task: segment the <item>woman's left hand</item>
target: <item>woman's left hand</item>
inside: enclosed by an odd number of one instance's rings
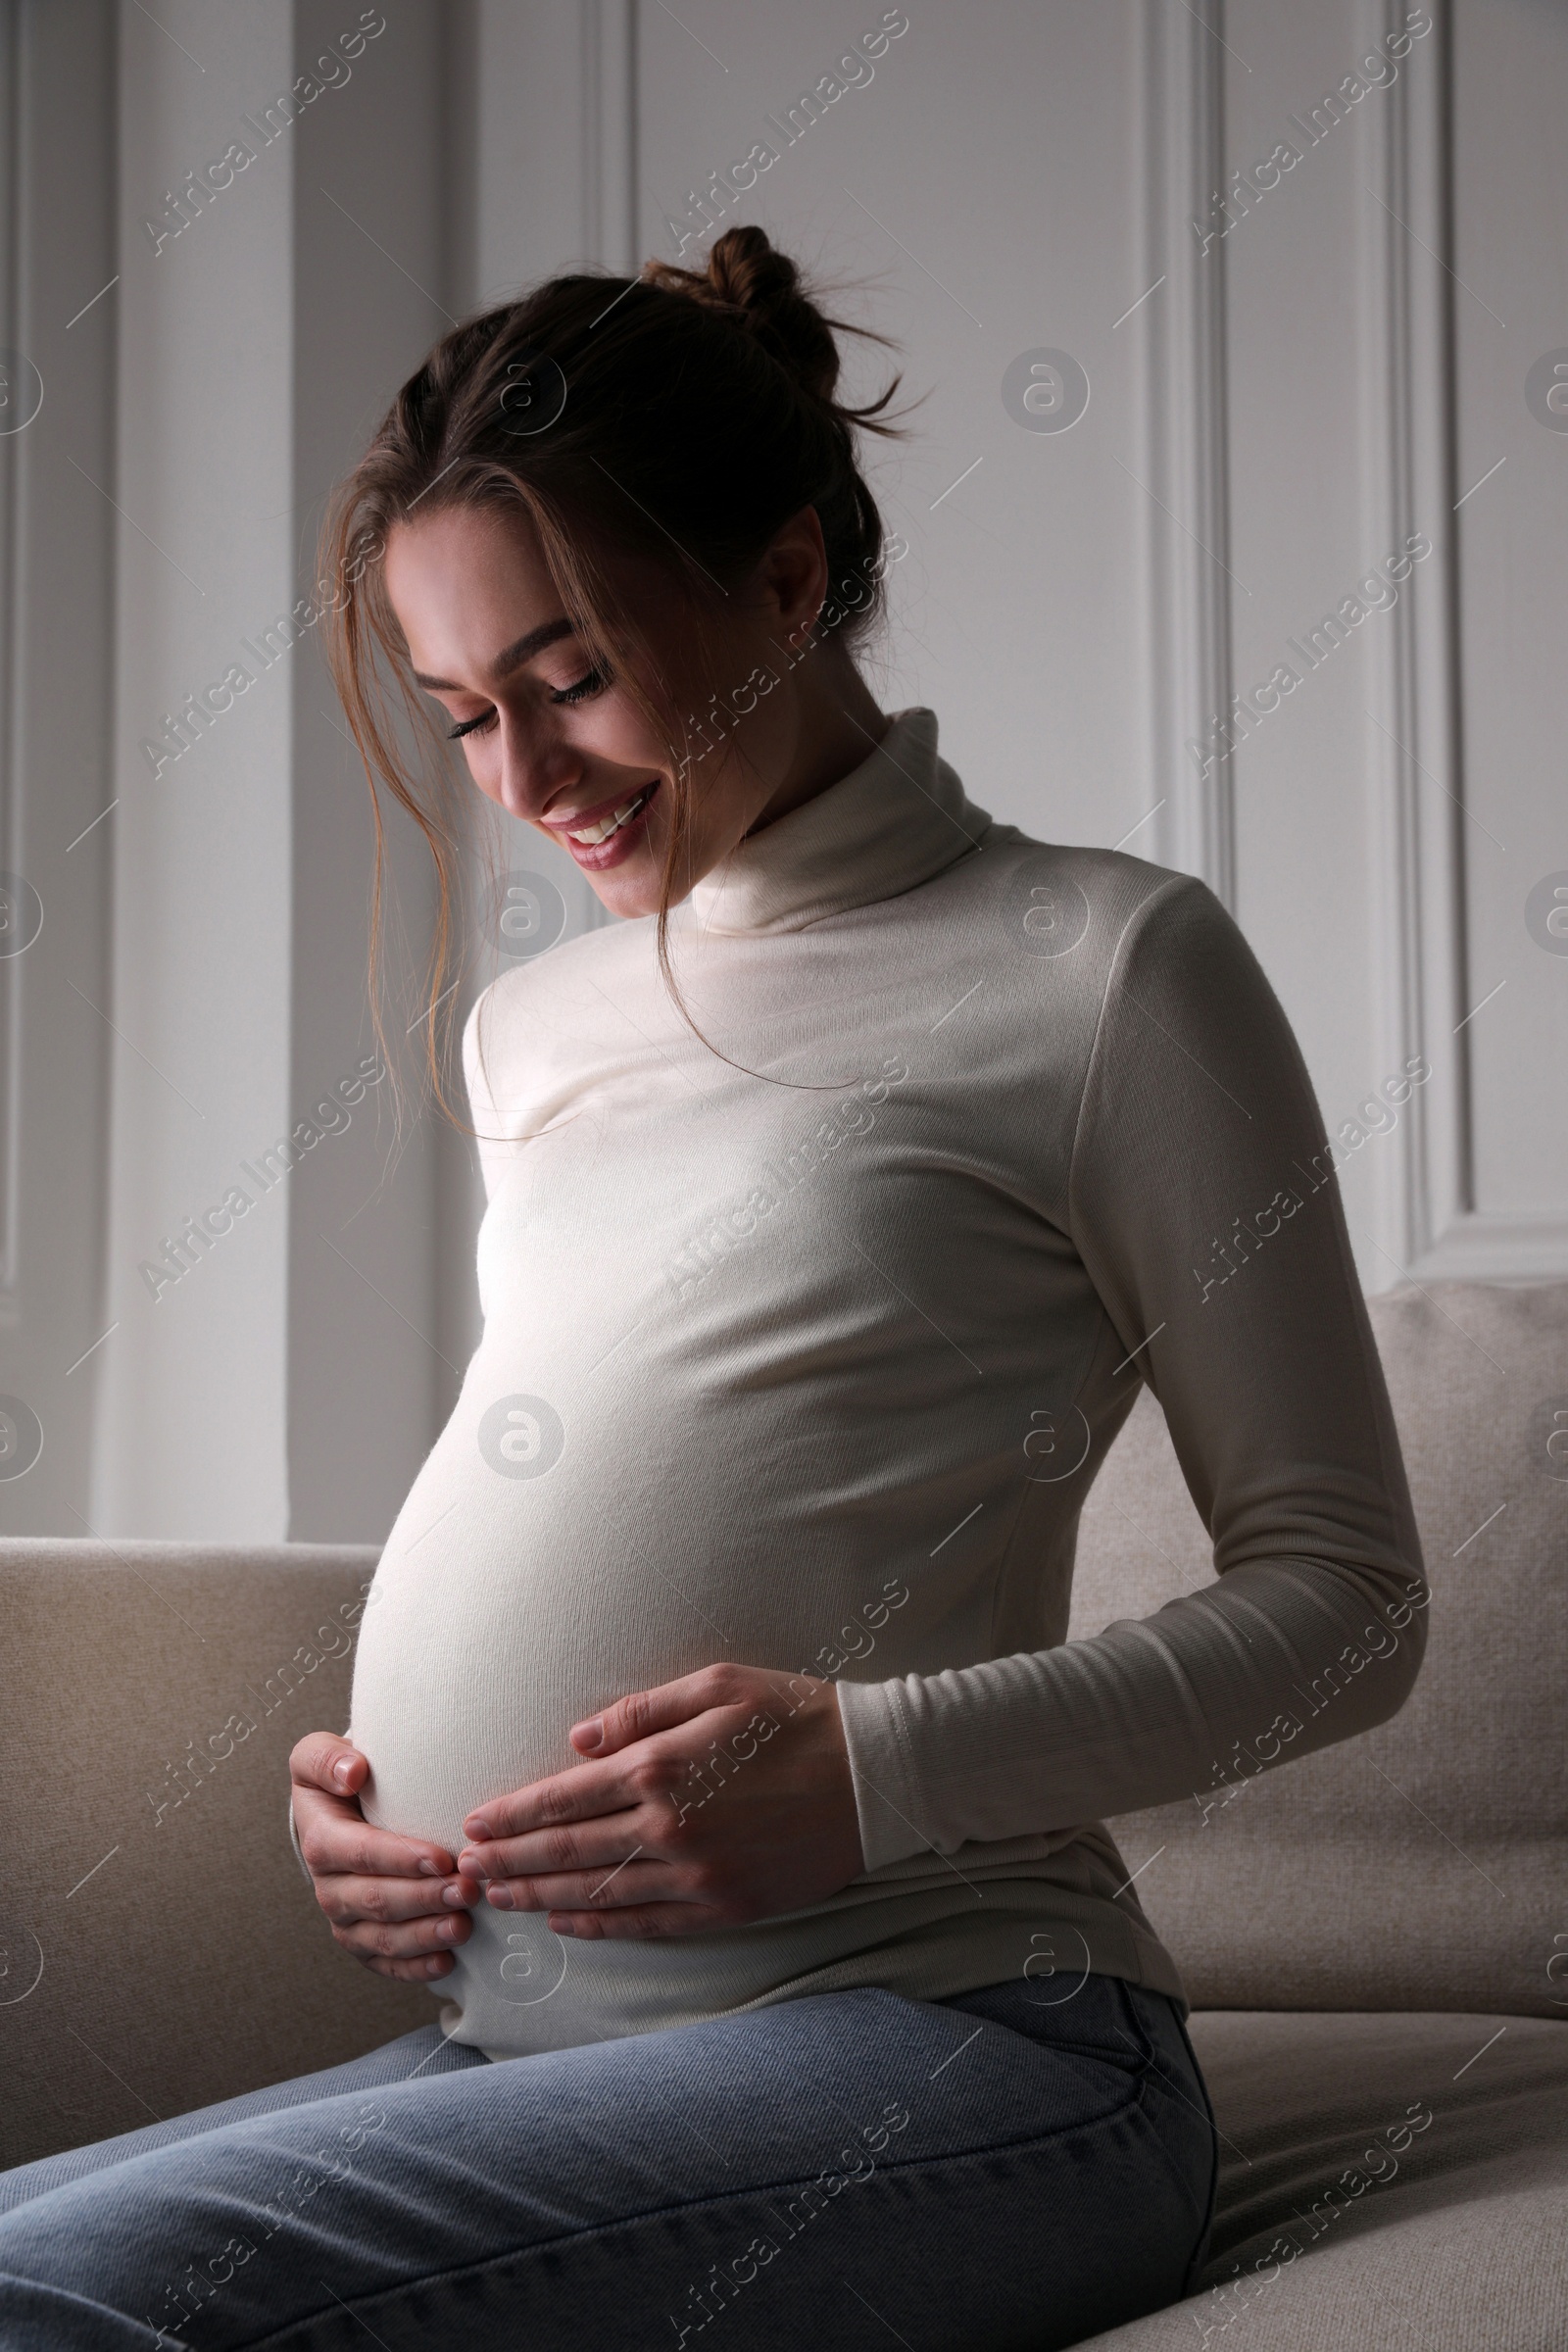
[[[571,1730],[572,1746],[592,1760],[479,1805],[466,1819],[459,1872],[486,1883],[487,1901],[501,1910],[546,1910],[555,1933],[589,1937],[639,1937],[686,1935],[790,1912],[826,1899],[863,1870],[855,1794],[835,1685],[745,1666],[718,1664],[622,1699]]]

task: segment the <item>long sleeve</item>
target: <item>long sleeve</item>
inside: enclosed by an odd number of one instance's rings
[[[1425,1647],[1422,1561],[1402,1463],[1314,1093],[1284,1012],[1239,929],[1203,885],[1177,876],[1149,896],[1127,926],[1112,964],[1080,1103],[1067,1200],[1067,1225],[1124,1356],[1159,1397],[1189,1489],[1212,1539],[1216,1582],[1088,1640],[887,1683],[838,1684],[869,1871],[923,1850],[1059,1831],[1209,1789],[1220,1778],[1298,1757],[1372,1727],[1396,1711],[1410,1690]]]

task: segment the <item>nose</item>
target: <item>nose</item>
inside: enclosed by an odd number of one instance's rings
[[[543,808],[563,791],[577,782],[585,770],[582,757],[559,732],[537,718],[502,709],[500,730],[500,771],[496,798],[508,813],[523,820],[537,820]]]

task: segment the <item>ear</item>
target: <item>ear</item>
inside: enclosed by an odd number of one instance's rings
[[[794,642],[815,622],[828,594],[828,564],[820,519],[814,507],[808,505],[787,520],[774,535],[760,567],[760,588],[770,613],[776,615],[777,634]]]

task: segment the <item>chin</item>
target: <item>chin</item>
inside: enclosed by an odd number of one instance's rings
[[[653,875],[643,884],[615,875],[607,875],[602,882],[595,882],[595,895],[602,905],[625,922],[634,922],[638,915],[655,915],[659,910],[659,875]]]
[[[661,896],[662,859],[639,858],[635,865],[589,876],[590,885],[603,905],[617,917],[628,919],[657,914]]]

